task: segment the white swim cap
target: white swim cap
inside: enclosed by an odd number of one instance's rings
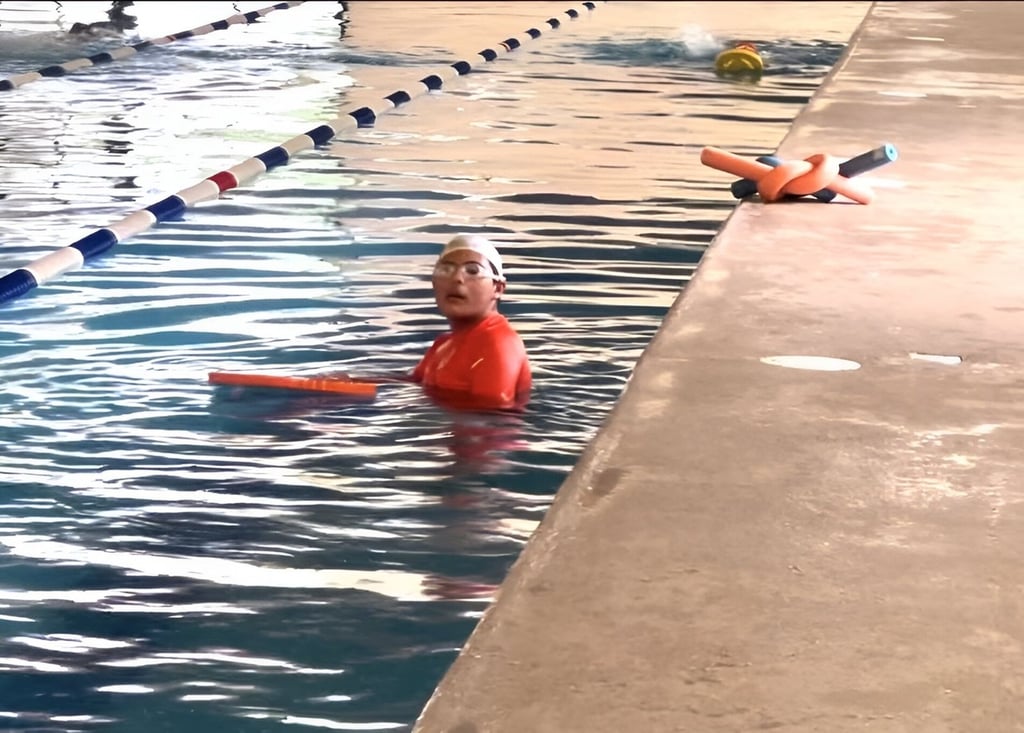
[[[502,259],[498,251],[492,243],[484,237],[479,235],[457,235],[446,244],[440,256],[441,257],[453,251],[466,250],[475,252],[483,256],[492,268],[501,282],[505,282]]]

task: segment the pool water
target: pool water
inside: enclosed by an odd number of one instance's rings
[[[0,363],[3,369],[0,476],[0,729],[27,731],[271,731],[286,725],[327,730],[408,730],[577,459],[613,408],[636,362],[734,204],[727,177],[699,165],[700,148],[710,144],[747,156],[771,152],[844,48],[869,3],[602,3],[573,21],[574,3],[356,2],[310,2],[268,13],[262,20],[140,51],[131,57],[0,92],[0,276],[191,185],[459,60],[472,60],[475,70],[380,117],[374,127],[345,133],[236,189],[115,245],[110,251],[0,307]],[[212,388],[208,371],[400,373],[411,368],[444,324],[433,305],[428,274],[441,245],[456,232],[481,232],[501,242],[510,284],[502,308],[523,336],[535,370],[533,400],[523,414],[472,414],[444,409],[407,384],[383,385],[372,404],[328,395]],[[123,38],[68,38],[71,23],[104,20],[109,3],[0,3],[0,79],[270,6],[262,3],[135,3],[138,27]],[[758,82],[718,79],[710,62],[726,41],[756,41],[769,65]],[[523,47],[485,64],[476,53],[515,35]]]

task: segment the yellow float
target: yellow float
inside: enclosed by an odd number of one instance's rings
[[[764,68],[764,63],[755,46],[750,43],[742,43],[724,50],[717,55],[715,61],[715,70],[718,75],[760,75]]]

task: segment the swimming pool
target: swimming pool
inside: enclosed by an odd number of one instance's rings
[[[572,3],[356,2],[339,20],[340,3],[309,3],[272,12],[260,21],[143,51],[128,58],[2,92],[0,259],[5,273],[307,130],[557,15],[564,25],[457,80],[242,186],[115,245],[106,255],[0,307],[0,362],[4,368],[0,532],[0,718],[17,730],[277,730],[284,724],[340,730],[406,730],[460,647],[568,471],[614,405],[636,361],[734,203],[721,176],[698,165],[699,149],[710,144],[748,155],[772,151],[865,12],[867,3],[801,3],[744,15],[721,3],[603,3],[576,21],[564,18]],[[379,372],[408,370],[443,325],[432,305],[427,274],[440,245],[457,231],[481,231],[503,242],[510,285],[503,310],[524,335],[536,373],[533,401],[523,416],[447,413],[407,385],[385,386],[371,405],[315,396],[218,393],[204,383],[210,369],[313,373],[330,369]],[[103,17],[107,3],[3,3],[0,7],[0,78],[97,52],[103,40],[69,40],[59,29]],[[136,4],[139,39],[183,31],[265,3]],[[763,46],[770,70],[757,84],[717,80],[709,66],[717,42],[741,37]]]

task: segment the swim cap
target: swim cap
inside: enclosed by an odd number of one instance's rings
[[[500,281],[505,282],[506,279],[503,272],[503,265],[501,257],[494,245],[487,239],[479,235],[457,235],[446,244],[439,258],[450,252],[462,250],[472,251],[482,255],[494,271]]]

